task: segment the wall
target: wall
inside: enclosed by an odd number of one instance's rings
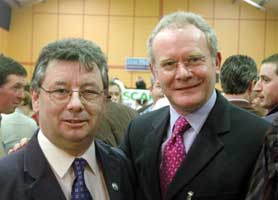
[[[28,70],[30,75],[39,52],[42,46],[49,42],[59,38],[72,37],[79,37],[92,40],[99,44],[107,55],[110,68],[110,77],[116,76],[122,80],[128,87],[134,87],[136,79],[138,75],[143,76],[149,86],[150,72],[131,72],[123,70],[126,57],[146,57],[146,41],[149,34],[161,16],[170,12],[178,10],[183,10],[195,12],[204,16],[215,29],[219,39],[220,49],[223,54],[223,61],[228,55],[240,53],[249,55],[255,59],[258,64],[264,57],[276,52],[278,52],[278,12],[264,12],[244,3],[231,4],[232,0],[47,0],[46,2],[29,7],[17,9],[13,9],[11,27],[9,34],[0,29],[0,50],[24,64]]]

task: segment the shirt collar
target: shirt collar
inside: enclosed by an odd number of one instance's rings
[[[199,108],[193,112],[185,116],[187,120],[193,129],[198,133],[202,127],[208,116],[210,112],[215,104],[217,95],[215,90],[213,90],[213,92],[208,101],[203,105]],[[176,121],[181,115],[170,105],[170,130],[173,130],[174,125]]]
[[[57,173],[59,177],[63,178],[65,175],[69,170],[75,158],[75,157],[69,154],[63,150],[54,145],[43,133],[40,128],[38,135],[38,141],[41,148],[46,158],[53,170]],[[87,150],[83,155],[79,156],[80,157],[84,158],[87,162],[90,168],[94,174],[96,174],[98,170],[95,151],[95,142],[93,141],[89,148]]]

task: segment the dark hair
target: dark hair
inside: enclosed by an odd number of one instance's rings
[[[108,71],[107,62],[103,52],[98,45],[90,41],[82,39],[72,38],[66,39],[58,40],[49,44],[43,48],[36,63],[35,70],[33,74],[31,85],[32,89],[36,90],[38,91],[44,79],[45,75],[46,69],[50,61],[56,60],[71,61],[76,61],[80,63],[86,70],[90,71],[97,67],[100,71],[104,88],[105,90],[108,86]]]
[[[274,54],[266,58],[262,61],[262,64],[271,63],[275,64],[276,65],[276,69],[275,72],[277,76],[278,74],[278,54]]]
[[[25,77],[27,76],[27,72],[25,68],[20,64],[11,58],[7,57],[3,55],[0,55],[0,86],[4,85],[6,83],[8,75],[16,75]]]
[[[222,87],[224,93],[229,94],[241,94],[245,93],[248,88],[249,85],[252,81],[257,79],[257,67],[255,62],[251,57],[244,55],[234,55],[229,57],[228,57],[223,64],[221,68],[220,74],[220,78]]]

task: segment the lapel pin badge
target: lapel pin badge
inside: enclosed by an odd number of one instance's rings
[[[112,185],[113,190],[115,191],[119,191],[119,187],[117,183],[113,182]]]
[[[193,191],[189,191],[187,194],[187,199],[185,200],[192,200],[194,193]]]

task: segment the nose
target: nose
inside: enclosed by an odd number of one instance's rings
[[[84,106],[80,98],[79,92],[77,91],[73,91],[71,97],[70,95],[70,99],[67,105],[67,109],[68,109],[75,112],[81,112],[79,111],[83,110]]]
[[[23,99],[24,97],[24,88],[23,88],[19,90],[18,89],[17,96],[18,98]]]
[[[177,65],[176,74],[177,78],[188,78],[192,76],[192,73],[190,69],[186,66],[184,62],[178,62]]]

